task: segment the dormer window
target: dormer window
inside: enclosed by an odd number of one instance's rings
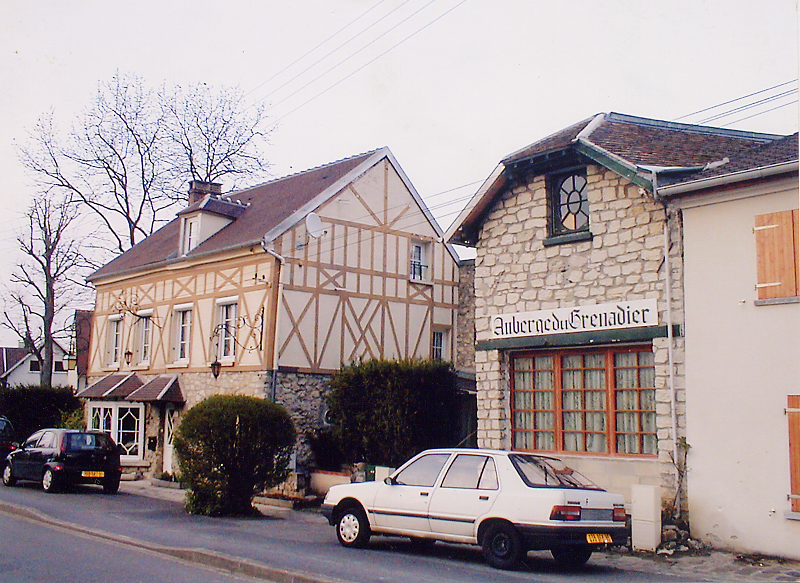
[[[549,176],[548,181],[549,238],[544,245],[582,241],[591,239],[589,220],[589,208],[587,178],[585,168],[578,168]]]
[[[186,219],[184,225],[184,233],[183,254],[187,254],[198,245],[199,239],[199,217],[193,217],[195,218]]]

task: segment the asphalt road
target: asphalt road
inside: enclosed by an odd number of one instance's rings
[[[77,581],[84,583],[140,583],[145,581],[164,583],[241,583],[247,579],[195,563],[183,561],[157,553],[122,544],[100,540],[94,537],[52,527],[36,521],[0,514],[0,539],[2,543],[2,554],[0,558],[0,579],[7,583],[73,583]]]
[[[66,546],[73,536],[90,537],[97,545],[111,544],[127,553],[155,552],[168,562],[176,557],[205,565],[219,566],[274,581],[288,573],[298,581],[332,581],[412,583],[426,580],[447,583],[469,583],[529,581],[686,581],[672,574],[636,570],[614,566],[613,560],[592,561],[579,573],[561,572],[546,553],[529,555],[526,569],[511,572],[495,570],[486,565],[478,547],[438,544],[426,552],[414,550],[406,539],[374,537],[367,550],[344,549],[337,543],[333,530],[319,513],[272,509],[263,518],[243,519],[198,517],[186,514],[180,501],[154,498],[123,489],[115,496],[104,495],[101,489],[88,486],[57,494],[45,494],[35,484],[20,484],[13,488],[0,487],[0,516],[4,518],[0,538],[5,544],[30,537],[29,552],[55,556],[46,545],[35,545],[33,538],[45,536],[43,529],[49,529],[51,537]],[[152,559],[154,576],[128,579],[134,581],[168,581],[161,573],[175,570]],[[97,561],[87,560],[83,564],[83,573],[68,580],[93,580]],[[12,579],[0,576],[3,581],[44,581],[48,578]],[[16,557],[11,564],[19,574],[20,560]],[[122,581],[119,577],[95,579]],[[82,569],[80,560],[73,568]],[[118,567],[125,568],[125,558]]]

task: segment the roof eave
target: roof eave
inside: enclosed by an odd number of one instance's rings
[[[658,188],[658,196],[664,198],[669,198],[690,193],[729,185],[735,183],[773,177],[783,174],[798,173],[800,166],[798,160],[790,161],[731,173],[719,176],[704,178]]]

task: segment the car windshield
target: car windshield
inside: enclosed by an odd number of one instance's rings
[[[515,468],[527,486],[532,487],[558,487],[602,490],[601,488],[579,473],[566,465],[558,459],[526,454],[513,454],[509,456]]]
[[[92,433],[69,433],[65,435],[66,451],[75,451],[97,449],[112,449],[113,445],[111,440],[106,434]]]

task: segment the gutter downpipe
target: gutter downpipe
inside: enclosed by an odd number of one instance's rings
[[[278,266],[276,279],[277,283],[277,291],[274,332],[273,341],[273,366],[270,391],[270,401],[276,402],[276,391],[278,368],[279,348],[278,344],[279,340],[279,326],[280,318],[279,316],[282,303],[283,288],[282,277],[282,273],[285,262],[285,258],[276,252],[271,247],[272,243],[262,239],[262,247],[266,253],[275,258]]]
[[[658,178],[657,171],[652,171],[653,192],[655,200],[663,205],[665,213],[665,220],[663,232],[664,250],[665,283],[666,287],[667,315],[668,358],[671,416],[671,426],[673,441],[672,454],[673,462],[677,467],[679,463],[678,454],[678,427],[677,404],[677,393],[675,385],[674,370],[675,366],[673,346],[674,342],[672,307],[672,288],[671,265],[669,257],[670,242],[669,227],[669,213],[666,199],[660,196],[658,192]],[[678,513],[680,506],[680,490],[676,494],[677,500],[673,512]],[[678,487],[682,487],[679,482]]]

